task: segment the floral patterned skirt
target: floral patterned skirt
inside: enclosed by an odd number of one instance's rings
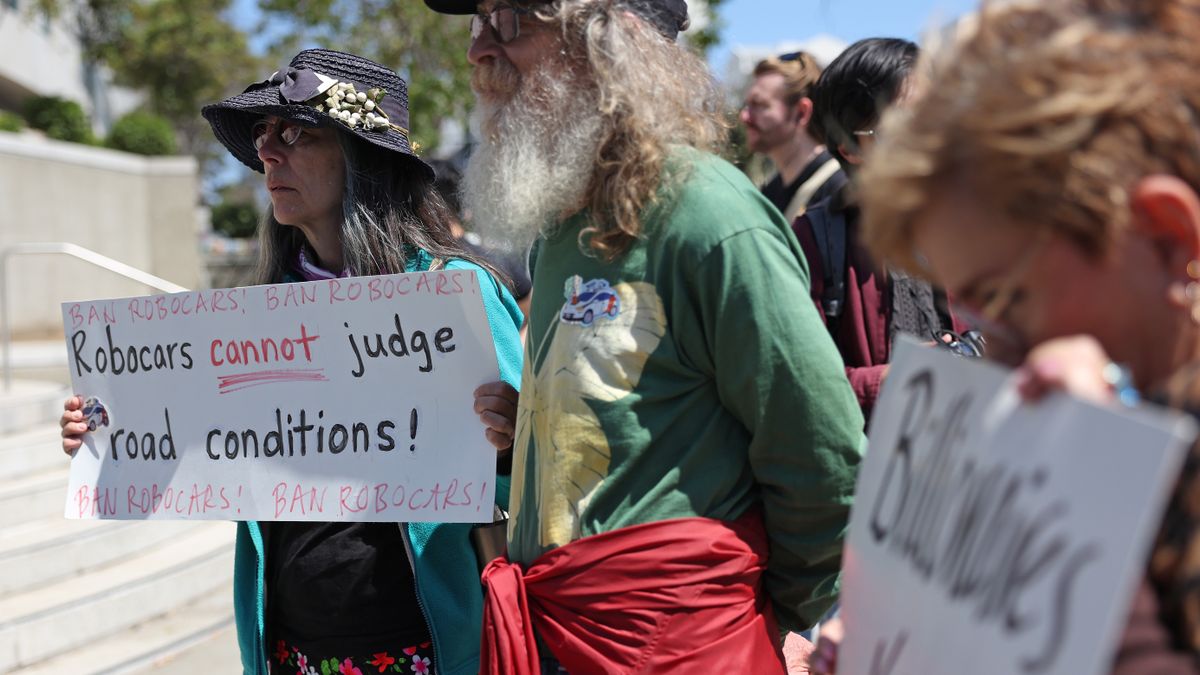
[[[277,675],[365,675],[384,673],[410,675],[434,675],[432,643],[427,642],[393,651],[384,651],[366,655],[354,655],[306,654],[284,640],[277,640],[269,662],[271,673]]]

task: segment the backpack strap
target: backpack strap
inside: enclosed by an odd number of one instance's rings
[[[805,214],[810,223],[822,262],[824,287],[820,300],[827,322],[840,317],[844,306],[845,296],[846,256],[847,238],[845,217],[843,211],[831,209],[829,200],[824,200],[807,210]]]
[[[835,159],[831,158],[824,163],[803,183],[799,187],[788,205],[784,215],[789,223],[794,221],[797,217],[805,212],[808,203],[821,187],[840,170],[840,163]]]

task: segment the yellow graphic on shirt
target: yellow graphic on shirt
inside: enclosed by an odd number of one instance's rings
[[[557,320],[546,329],[555,333],[549,343],[539,343],[546,356],[534,373],[538,355],[528,354],[523,371],[513,472],[510,535],[514,531],[524,505],[527,454],[533,452],[533,477],[541,547],[562,546],[580,537],[579,515],[586,510],[597,488],[608,475],[612,455],[603,429],[589,402],[613,402],[629,395],[637,386],[649,356],[658,346],[667,330],[663,304],[652,285],[643,282],[621,283],[611,287],[605,280],[582,281],[578,276],[569,279],[564,293],[566,301]]]

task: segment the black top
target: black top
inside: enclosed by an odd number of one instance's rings
[[[782,176],[777,173],[774,178],[762,188],[763,195],[776,206],[781,213],[786,213],[787,208],[801,186],[810,178],[828,161],[834,158],[826,149],[805,166],[795,180],[785,187],[782,182]],[[806,208],[833,195],[847,180],[841,169],[824,182],[806,203]]]
[[[264,524],[268,542],[266,578],[269,640],[282,639],[312,653],[360,654],[415,645],[429,640],[429,633],[415,593],[415,580],[398,523],[370,523],[278,522]]]
[[[519,301],[528,296],[532,289],[532,284],[524,256],[518,253],[514,254],[498,251],[472,242],[464,238],[460,242],[465,249],[479,258],[485,260],[493,265],[505,274],[511,282],[511,291],[514,298]]]

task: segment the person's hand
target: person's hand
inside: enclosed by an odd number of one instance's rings
[[[1017,388],[1023,399],[1030,402],[1038,401],[1053,391],[1062,391],[1095,403],[1106,404],[1114,402],[1116,397],[1112,382],[1106,375],[1106,370],[1112,366],[1112,362],[1098,341],[1090,336],[1076,336],[1049,340],[1039,345],[1029,352],[1023,364],[1017,371]]]
[[[60,419],[61,434],[63,439],[62,446],[65,453],[71,456],[82,444],[82,436],[89,431],[82,412],[83,400],[81,396],[72,396],[64,402],[64,412]]]
[[[811,675],[835,675],[837,671],[837,656],[844,633],[844,626],[840,618],[836,617],[821,623],[816,648],[812,653],[809,662]]]
[[[493,382],[478,387],[474,392],[474,410],[484,425],[486,439],[499,451],[509,450],[514,443],[515,424],[519,394],[513,387],[503,382]]]
[[[813,645],[802,636],[796,633],[789,632],[785,638],[782,650],[788,675],[810,675],[809,661],[814,649]]]

